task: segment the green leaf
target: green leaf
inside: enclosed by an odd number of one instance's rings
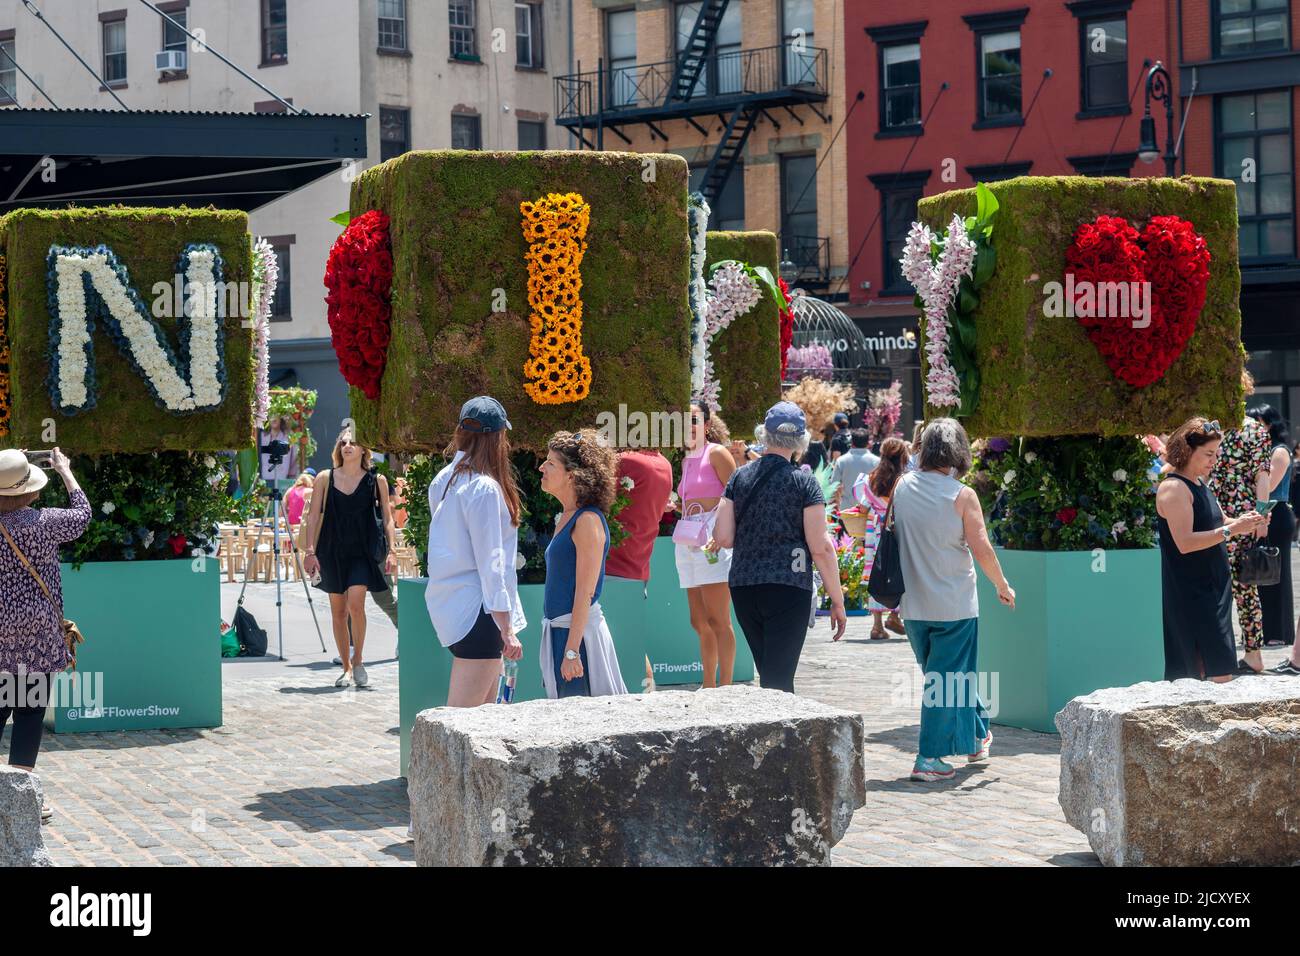
[[[351,211],[345,211],[330,217],[330,221],[346,228],[350,223],[352,218],[350,212]]]
[[[953,319],[952,323],[955,328],[962,350],[973,359],[976,348],[977,330],[974,319],[965,314],[957,314]]]
[[[976,218],[981,225],[989,223],[999,208],[999,204],[993,193],[982,183],[978,183],[976,189],[977,207]]]
[[[785,300],[777,281],[767,267],[760,265],[746,265],[746,269],[758,282],[761,289],[765,289],[777,304],[780,309],[785,310]]]
[[[996,253],[992,246],[981,243],[977,247],[973,277],[973,283],[977,288],[987,282],[992,276],[996,267]]]
[[[967,283],[964,280],[959,290],[958,303],[958,312],[964,315],[968,315],[974,312],[978,306],[979,302],[979,298],[967,287]]]

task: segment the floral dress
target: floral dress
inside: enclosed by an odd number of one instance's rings
[[[863,582],[869,581],[888,503],[886,499],[881,499],[871,491],[867,473],[859,477],[853,488],[853,495],[863,508],[867,509],[867,522],[864,537],[864,545],[865,557],[863,575]],[[887,613],[891,610],[868,596],[866,608],[869,612]]]
[[[39,585],[0,535],[0,673],[16,673],[21,669],[31,673],[61,673],[69,661],[62,624],[63,614],[59,551],[59,545],[76,539],[84,532],[91,518],[91,509],[87,497],[80,489],[71,494],[70,508],[26,508],[0,515],[0,521],[51,592],[55,605],[47,600]]]
[[[1241,429],[1225,431],[1220,447],[1219,458],[1209,478],[1209,487],[1227,518],[1235,517],[1255,507],[1256,475],[1270,472],[1272,445],[1267,428],[1254,419],[1248,417]],[[1233,576],[1232,588],[1242,632],[1245,649],[1251,651],[1261,648],[1263,637],[1263,614],[1257,587],[1239,584],[1236,576],[1238,551],[1247,540],[1247,536],[1233,536],[1227,543]]]

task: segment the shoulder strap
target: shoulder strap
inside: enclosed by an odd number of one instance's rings
[[[332,469],[326,469],[321,473],[325,483],[324,486],[320,512],[323,520],[328,501],[328,495],[332,473]]]
[[[9,545],[27,570],[37,582],[48,601],[52,604],[54,603],[51,593],[42,578],[16,544],[6,527],[0,521],[0,531]]]

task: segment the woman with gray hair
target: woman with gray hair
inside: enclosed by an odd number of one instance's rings
[[[917,469],[904,474],[896,485],[892,502],[894,530],[898,538],[905,591],[900,607],[908,637],[925,680],[918,753],[910,779],[930,782],[950,778],[956,771],[941,758],[966,753],[969,764],[987,759],[992,738],[987,712],[976,690],[978,604],[974,566],[976,562],[996,588],[1000,602],[1014,609],[1015,593],[1006,580],[989,540],[977,494],[959,480],[971,468],[972,458],[968,436],[956,419],[940,418],[927,423],[919,443]]]
[[[734,609],[758,668],[761,687],[794,692],[793,682],[811,614],[813,593],[812,566],[819,570],[831,602],[831,623],[834,641],[842,638],[847,622],[835,551],[826,529],[825,502],[816,478],[790,462],[808,447],[805,414],[794,404],[782,401],[770,408],[755,437],[765,454],[733,472],[719,503],[709,551],[733,547],[729,582]]]

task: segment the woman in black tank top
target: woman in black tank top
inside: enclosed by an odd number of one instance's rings
[[[1226,542],[1230,536],[1252,533],[1265,522],[1254,510],[1227,520],[1206,483],[1217,458],[1222,435],[1219,423],[1196,417],[1183,424],[1169,439],[1166,456],[1173,469],[1157,491],[1158,528],[1161,557],[1166,680],[1207,678],[1217,682],[1229,680],[1238,670],[1231,620],[1231,577]]]

